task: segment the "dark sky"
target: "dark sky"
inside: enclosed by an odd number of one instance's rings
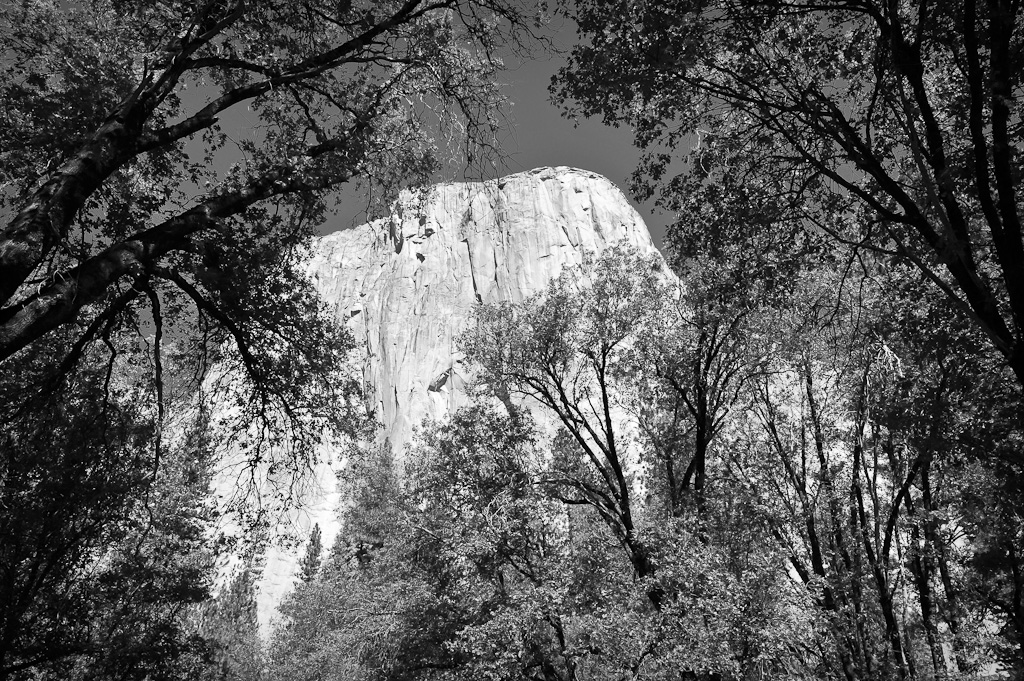
[[[653,203],[638,205],[627,193],[627,179],[636,166],[639,154],[633,145],[632,133],[628,129],[608,127],[596,120],[582,120],[577,123],[562,117],[560,109],[549,102],[548,87],[552,77],[565,62],[556,52],[569,50],[576,39],[574,24],[564,19],[557,19],[544,29],[555,50],[538,49],[531,59],[505,58],[508,69],[501,76],[510,105],[505,145],[502,151],[504,168],[487,171],[495,177],[543,166],[572,166],[604,175],[622,189],[648,225],[656,245],[660,246],[669,218],[653,207]],[[366,222],[367,199],[352,186],[343,186],[339,191],[336,214],[321,226],[321,233],[328,233]],[[223,115],[221,123],[230,136],[240,138],[253,135],[257,121],[245,106],[238,106]],[[227,145],[217,156],[217,165],[225,169],[233,162],[243,161],[243,154]],[[182,93],[186,106],[197,105],[209,93],[200,87]],[[198,140],[194,145],[198,154],[202,144]]]
[[[568,165],[595,172],[607,177],[628,194],[626,187],[628,177],[635,167],[639,155],[633,144],[631,130],[606,126],[597,120],[581,120],[577,124],[561,116],[560,109],[549,102],[547,88],[551,77],[564,62],[558,57],[527,61],[507,74],[508,95],[512,103],[512,138],[507,148],[510,173],[542,166]],[[659,212],[652,216],[653,204],[641,206],[629,198],[646,221],[656,243],[660,244],[667,218]]]
[[[550,103],[547,89],[552,77],[565,60],[553,54],[538,53],[533,59],[522,61],[507,59],[508,70],[503,75],[507,96],[511,103],[507,141],[503,150],[508,170],[498,173],[502,175],[544,166],[571,166],[595,172],[607,177],[628,195],[627,180],[636,165],[638,154],[632,143],[632,133],[627,129],[608,127],[595,120],[582,120],[577,124],[561,116],[560,109]],[[342,208],[337,217],[325,226],[325,231],[332,231],[365,221],[362,203],[351,194],[342,195]],[[629,197],[648,225],[655,243],[660,246],[668,218],[651,205],[639,205]],[[555,46],[564,50],[570,47],[575,37],[574,25],[563,21],[550,30]]]

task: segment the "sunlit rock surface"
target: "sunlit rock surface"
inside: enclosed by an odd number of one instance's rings
[[[456,183],[436,186],[421,194],[403,196],[390,217],[327,236],[318,244],[310,263],[311,275],[340,322],[347,324],[362,347],[362,375],[368,401],[382,424],[381,435],[399,456],[424,417],[438,418],[464,404],[469,368],[462,364],[456,341],[477,302],[519,301],[545,287],[565,266],[581,264],[586,252],[596,253],[616,243],[631,244],[644,253],[656,250],[645,224],[617,187],[600,175],[567,167],[541,168],[482,183]],[[327,549],[338,529],[334,470],[341,464],[325,452],[302,508],[295,516],[293,531],[305,537],[314,523],[320,523]],[[264,576],[259,585],[259,618],[264,631],[274,618],[276,606],[293,585],[301,550],[269,549]]]

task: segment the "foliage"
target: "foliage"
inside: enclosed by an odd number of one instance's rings
[[[571,4],[581,39],[553,89],[556,97],[573,115],[600,116],[609,124],[629,124],[648,153],[633,178],[640,195],[661,194],[663,203],[682,218],[668,239],[681,254],[740,248],[757,278],[776,278],[793,242],[811,247],[821,237],[886,256],[917,270],[956,304],[1024,384],[1024,287],[1019,263],[1024,260],[1020,212],[1020,102],[1022,46],[1020,7],[1015,2],[885,2],[878,0],[773,0],[658,3],[632,0],[585,0]]]
[[[440,424],[427,424],[409,453],[401,483],[386,465],[355,487],[357,496],[344,513],[344,530],[327,569],[312,584],[300,585],[286,609],[291,621],[275,645],[276,674],[290,679],[315,660],[318,669],[344,669],[352,678],[540,678],[731,678],[761,674],[809,675],[820,627],[810,599],[781,569],[785,556],[761,523],[750,490],[725,479],[720,457],[709,454],[710,485],[689,490],[701,503],[676,512],[658,492],[667,482],[652,441],[625,427],[629,409],[656,395],[664,408],[673,401],[651,387],[663,376],[644,363],[660,356],[650,347],[678,309],[671,295],[660,312],[645,304],[644,294],[673,290],[654,262],[627,251],[614,251],[553,283],[545,293],[519,304],[482,308],[464,346],[484,361],[482,375],[498,404],[474,403]],[[559,425],[555,434],[534,429],[516,400],[527,394]],[[700,340],[681,322],[673,348]],[[634,330],[648,327],[654,331],[640,343]],[[809,646],[792,652],[794,637]],[[677,437],[692,431],[681,425]],[[603,292],[592,298],[591,285]]]
[[[259,572],[248,558],[248,563],[241,566],[222,586],[215,599],[206,601],[201,607],[196,628],[206,641],[209,648],[209,662],[200,668],[203,681],[226,680],[253,681],[262,678],[264,658],[258,629],[255,584]]]
[[[201,668],[209,652],[201,635],[185,633],[188,610],[207,590],[205,534],[206,451],[228,443],[254,483],[240,497],[259,488],[260,476],[283,481],[283,501],[322,440],[353,432],[363,421],[348,406],[359,398],[346,363],[352,342],[320,301],[305,273],[307,246],[332,207],[332,191],[345,182],[361,182],[384,205],[398,188],[424,182],[447,163],[480,159],[493,145],[501,100],[494,81],[497,46],[528,38],[526,19],[502,0],[455,0],[394,2],[92,1],[21,0],[0,7],[0,266],[0,466],[4,585],[0,637],[0,673],[134,676],[187,675],[173,663],[179,651]],[[194,460],[203,473],[182,474]]]
[[[838,678],[917,679],[972,675],[1001,658],[1012,671],[1020,651],[1012,594],[1020,570],[1012,456],[1020,436],[1012,414],[998,414],[1017,386],[972,327],[948,312],[950,303],[910,270],[863,257],[857,270],[796,272],[785,297],[728,299],[699,284],[715,271],[692,265],[678,286],[637,254],[615,249],[521,303],[482,307],[463,347],[481,365],[482,399],[498,399],[508,418],[479,404],[427,429],[411,453],[407,479],[351,517],[343,542],[373,589],[362,588],[359,609],[374,612],[403,598],[385,634],[355,627],[352,641],[382,652],[371,657],[374,678]],[[684,471],[695,459],[700,412],[687,406],[702,390],[716,398],[705,447],[703,483],[673,484],[671,461]],[[351,612],[352,581],[303,603],[307,606]],[[395,666],[399,650],[422,650],[450,653],[428,665]],[[515,433],[525,405],[557,427]],[[293,628],[309,626],[309,615],[294,610]],[[603,309],[618,318],[604,324]]]
[[[804,626],[779,610],[800,598],[777,573],[782,557],[763,524],[760,528],[748,488],[727,479],[719,446],[730,411],[748,399],[744,390],[764,369],[756,337],[761,311],[750,300],[721,298],[702,285],[711,273],[694,268],[688,281],[676,282],[659,261],[622,248],[611,248],[579,272],[566,272],[543,293],[518,305],[482,306],[463,348],[483,369],[482,379],[497,395],[506,392],[535,400],[563,429],[554,441],[548,472],[541,480],[550,496],[566,505],[593,507],[632,564],[633,590],[644,593],[648,611],[636,623],[642,633],[611,662],[654,679],[682,668],[690,675],[726,676],[763,670],[799,669],[808,661],[792,654],[768,630],[801,631]]]
[[[549,482],[565,503],[592,505],[626,549],[640,577],[649,573],[649,556],[637,537],[627,464],[630,455],[623,442],[617,440],[613,387],[620,372],[618,367],[633,331],[658,314],[645,304],[670,294],[658,278],[660,264],[657,260],[643,261],[625,251],[603,256],[591,272],[587,295],[583,295],[568,273],[554,280],[547,290],[521,303],[478,307],[475,325],[461,342],[467,358],[479,364],[497,393],[532,398],[552,412],[564,428],[564,446],[556,451],[556,463]]]
[[[450,140],[486,146],[497,124],[494,47],[521,34],[524,24],[512,7],[496,2],[321,3],[165,2],[125,3],[101,0],[81,5],[29,1],[3,8],[0,27],[7,39],[0,87],[9,106],[5,109],[2,206],[6,218],[0,249],[0,361],[63,327],[74,340],[65,354],[53,357],[64,372],[72,368],[86,347],[119,339],[108,330],[133,313],[149,321],[156,335],[154,369],[161,374],[161,337],[178,335],[200,382],[214,361],[227,372],[238,407],[235,430],[259,429],[251,439],[257,460],[284,441],[301,453],[327,428],[338,430],[337,407],[354,388],[339,377],[350,341],[321,306],[303,272],[303,250],[327,212],[331,188],[356,178],[389,188],[427,180],[442,161],[431,137],[439,123]],[[236,143],[244,159],[222,174],[224,151],[233,133],[222,120],[244,107],[255,120],[252,137]]]
[[[743,333],[755,338],[754,376],[738,393],[746,415],[731,414],[718,437],[724,477],[754,494],[758,511],[824,615],[831,641],[819,659],[847,677],[937,678],[972,673],[995,655],[1019,676],[1021,610],[1008,595],[1019,592],[1021,520],[1016,510],[1021,478],[1022,311],[1020,201],[1020,9],[1017,3],[790,1],[658,3],[587,0],[573,4],[581,40],[552,90],[571,115],[601,115],[608,124],[630,124],[646,153],[633,178],[639,196],[654,195],[678,216],[666,239],[674,266],[685,278],[700,270],[715,272],[704,300],[740,315],[751,300],[769,310],[771,325],[750,318]]]
[[[313,580],[320,568],[322,548],[321,532],[318,524],[314,524],[306,550],[305,554],[299,565],[300,570],[299,577],[304,582],[309,582]]]
[[[406,482],[399,488],[386,459],[365,460],[352,503],[344,513],[345,525],[326,566],[314,582],[299,586],[284,608],[290,622],[274,642],[274,675],[298,679],[311,666],[326,678],[412,679],[525,678],[573,678],[578,658],[586,654],[571,639],[573,600],[586,597],[586,589],[614,595],[622,585],[616,577],[626,565],[614,558],[613,545],[591,532],[592,524],[567,516],[559,504],[544,496],[536,482],[539,470],[531,424],[520,417],[500,415],[489,408],[474,406],[455,414],[449,423],[426,425]],[[590,539],[573,545],[562,535],[567,523],[590,535]],[[595,566],[608,573],[584,575],[577,570]]]
[[[179,678],[185,668],[203,663],[209,648],[189,623],[188,608],[207,597],[213,558],[207,540],[212,511],[207,500],[211,454],[202,439],[186,439],[154,461],[151,448],[156,423],[138,398],[138,387],[111,379],[115,368],[86,359],[84,370],[56,379],[50,374],[49,354],[36,347],[18,373],[5,373],[2,380],[3,406],[2,477],[0,527],[0,676],[7,678]]]

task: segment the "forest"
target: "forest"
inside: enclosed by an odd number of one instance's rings
[[[13,0],[0,4],[0,680],[497,680],[1024,679],[1024,263],[1021,86],[1024,21],[1020,0],[383,0]],[[500,176],[507,102],[500,80],[508,63],[558,54],[564,61],[548,91],[565,116],[629,130],[641,155],[628,189],[672,216],[659,257],[621,246],[595,256],[520,303],[481,304],[458,346],[478,375],[471,404],[444,419],[425,422],[408,451],[359,446],[375,429],[349,361],[357,340],[336,322],[304,271],[307,250],[350,189],[381,215],[402,190],[426,186],[451,172]],[[255,587],[272,514],[297,503],[296,482],[267,494],[259,475],[298,482],[324,441],[348,449],[338,537],[303,536],[304,558],[270,635],[257,625]],[[226,446],[246,465],[227,508],[214,503],[211,491]],[[569,21],[575,42],[561,46],[547,27]],[[243,540],[215,531],[227,517],[246,529]],[[238,135],[239,111],[252,130]]]

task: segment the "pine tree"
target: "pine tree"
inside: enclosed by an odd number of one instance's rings
[[[318,524],[314,524],[306,551],[306,553],[300,564],[300,579],[305,583],[310,583],[315,579],[319,571],[322,553],[321,531]]]
[[[236,681],[253,681],[259,678],[262,664],[262,653],[258,631],[255,582],[257,573],[252,565],[246,565],[226,584],[219,595],[210,603],[202,630],[203,636],[214,643],[213,663],[213,678]]]

